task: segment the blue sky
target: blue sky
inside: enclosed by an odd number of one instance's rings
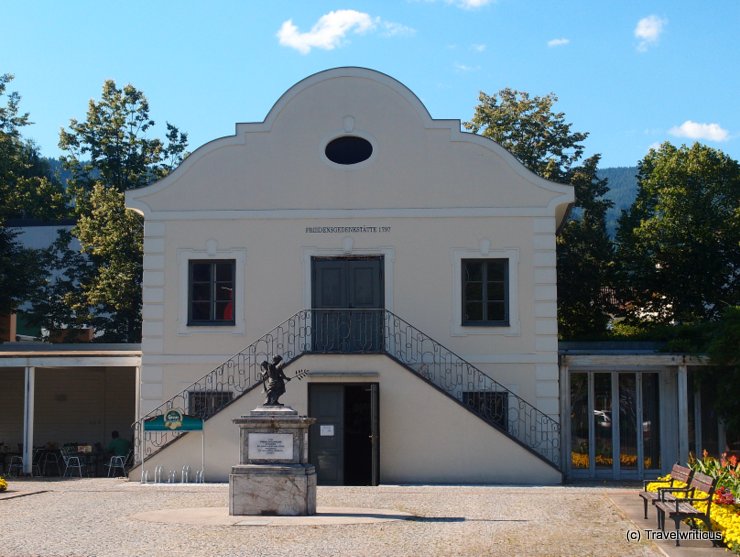
[[[262,121],[276,100],[293,84],[317,71],[339,66],[362,66],[382,71],[404,83],[423,101],[434,118],[470,119],[480,91],[492,94],[506,86],[541,96],[553,91],[559,98],[556,109],[564,112],[574,131],[587,131],[586,154],[602,153],[602,166],[632,166],[653,146],[667,139],[679,145],[699,140],[740,160],[740,0],[687,1],[589,0],[343,0],[197,1],[5,0],[2,7],[3,37],[0,53],[0,72],[16,75],[9,89],[19,92],[34,124],[23,135],[36,141],[45,156],[59,156],[58,134],[71,118],[84,119],[89,98],[99,98],[104,79],[113,79],[120,87],[130,82],[148,97],[152,116],[163,129],[166,120],[189,134],[191,150],[217,137],[233,134],[235,122]]]

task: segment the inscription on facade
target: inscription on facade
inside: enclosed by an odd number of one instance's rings
[[[391,231],[391,226],[318,226],[314,227],[305,227],[305,233],[310,234],[335,234],[358,233],[383,233]]]
[[[293,434],[250,433],[248,437],[248,458],[251,460],[278,460],[293,459]]]

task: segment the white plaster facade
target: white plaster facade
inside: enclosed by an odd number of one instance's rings
[[[193,152],[173,174],[151,186],[126,193],[127,206],[145,216],[142,362],[139,410],[143,416],[301,309],[313,307],[312,261],[318,257],[374,257],[382,259],[382,305],[486,373],[556,421],[560,421],[560,405],[556,305],[555,232],[574,199],[573,187],[548,182],[532,174],[494,141],[460,131],[460,120],[434,120],[411,90],[384,74],[361,68],[340,68],[318,73],[296,84],[279,99],[263,123],[237,124],[235,135],[212,141]],[[307,413],[307,383],[356,381],[360,370],[380,386],[381,482],[444,481],[554,483],[561,479],[558,472],[391,360],[381,356],[311,355],[300,363],[313,374],[299,385],[292,383],[281,401]],[[468,326],[462,320],[462,260],[491,258],[508,261],[508,322],[501,326]],[[234,261],[233,324],[226,326],[194,326],[188,322],[189,261]],[[221,479],[238,455],[236,427],[229,420],[261,402],[254,391],[206,423],[208,479]],[[327,143],[340,136],[362,137],[372,145],[372,156],[356,165],[335,164],[324,154]],[[184,440],[155,457],[172,469],[182,465]],[[394,395],[400,390],[409,392],[403,400]],[[334,370],[332,377],[316,372]]]

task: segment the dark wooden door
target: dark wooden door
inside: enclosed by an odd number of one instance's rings
[[[379,485],[379,443],[378,383],[309,384],[309,415],[317,419],[316,423],[309,429],[309,462],[315,466],[317,471],[317,480],[319,485]]]
[[[382,350],[384,297],[383,276],[383,257],[363,257],[361,258],[312,258],[312,292],[313,326],[312,335],[314,352],[362,353],[377,352]]]
[[[309,462],[316,466],[317,476],[317,482],[321,485],[344,485],[344,386],[340,384],[333,385],[321,384],[309,384],[309,415],[317,420],[309,429]]]

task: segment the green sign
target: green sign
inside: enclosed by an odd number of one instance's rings
[[[170,430],[177,431],[199,431],[203,430],[203,419],[193,416],[186,415],[177,410],[171,410],[162,415],[157,416],[147,419],[144,423],[144,431],[166,431]]]

